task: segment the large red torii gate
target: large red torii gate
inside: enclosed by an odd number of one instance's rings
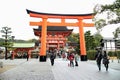
[[[80,49],[81,53],[80,51],[81,57],[81,61],[86,61],[87,59],[86,50],[85,43],[84,32],[83,27],[92,27],[95,25],[92,23],[84,23],[83,20],[86,19],[92,19],[94,17],[93,13],[87,14],[60,14],[44,13],[32,11],[27,9],[27,11],[26,9],[27,13],[31,16],[30,17],[40,18],[43,20],[39,22],[30,22],[30,25],[33,26],[42,26],[41,40],[41,44],[40,55],[39,53],[40,57],[40,61],[46,61],[46,40],[47,30],[47,26],[61,26],[59,27],[64,26],[68,26],[79,27],[79,31],[80,43]],[[75,23],[66,22],[65,19],[75,19],[79,21]],[[61,19],[61,22],[50,22],[46,21],[49,19]]]

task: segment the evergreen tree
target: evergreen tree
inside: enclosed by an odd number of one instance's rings
[[[93,34],[92,36],[90,31],[86,31],[85,36],[86,48],[87,52],[89,50],[93,50],[95,46],[95,40],[93,36]]]
[[[12,44],[13,43],[9,42],[11,38],[9,37],[11,37],[10,33],[12,33],[11,28],[7,27],[2,27],[1,33],[3,33],[2,37],[4,37],[4,41],[2,45],[5,47],[5,59],[9,58],[8,57],[7,55],[8,51],[8,48],[12,46]]]

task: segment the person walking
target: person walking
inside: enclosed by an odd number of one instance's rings
[[[26,56],[27,60],[28,62],[29,56],[28,52]]]
[[[96,52],[97,50],[95,57],[97,65],[99,69],[100,72],[101,69],[101,63],[102,59],[103,55],[102,57],[102,53],[101,49],[98,49],[97,47]]]
[[[70,53],[69,58],[70,62],[70,66],[73,67],[74,67],[74,61],[73,63],[74,57],[74,53]]]
[[[50,55],[51,66],[52,65],[53,67],[54,63],[55,55],[53,51]]]
[[[106,69],[106,71],[108,71],[109,63],[109,58],[105,50],[104,52],[103,59],[103,63]]]
[[[75,66],[79,66],[78,65],[79,56],[76,52],[75,57]]]

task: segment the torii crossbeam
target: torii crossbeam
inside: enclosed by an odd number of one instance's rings
[[[86,19],[92,19],[94,17],[93,13],[87,14],[60,14],[44,13],[32,11],[27,9],[27,11],[26,9],[27,13],[31,16],[30,17],[40,18],[43,20],[39,22],[30,22],[30,26],[42,26],[42,31],[41,36],[42,34],[41,39],[41,47],[39,55],[40,55],[40,61],[46,61],[46,38],[47,30],[47,26],[61,26],[59,27],[64,26],[68,26],[79,27],[79,31],[80,43],[80,49],[81,61],[86,61],[87,59],[86,49],[85,44],[84,32],[83,27],[92,27],[95,25],[92,23],[84,23],[83,20]],[[64,21],[66,20],[64,19],[75,19],[79,21],[75,23],[73,23]],[[50,22],[46,21],[49,19],[59,19],[62,21],[58,22]]]

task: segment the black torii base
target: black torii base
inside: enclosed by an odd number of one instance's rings
[[[39,59],[40,62],[46,62],[46,56],[40,56]]]
[[[87,61],[87,55],[81,55],[81,61]]]

